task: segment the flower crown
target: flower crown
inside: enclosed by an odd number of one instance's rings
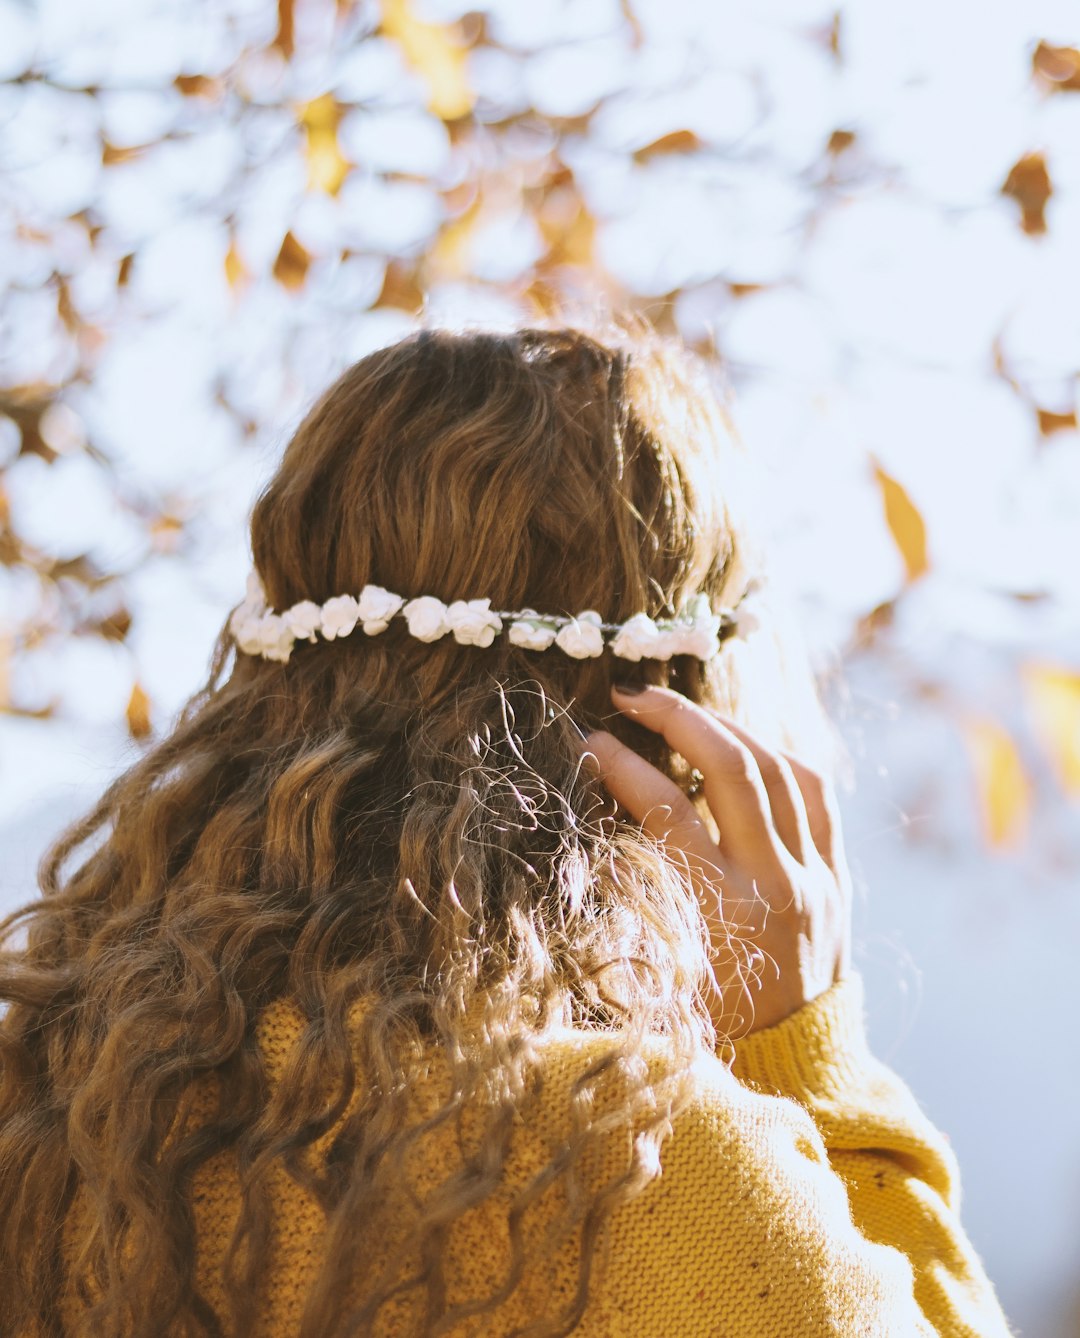
[[[510,612],[490,610],[490,599],[457,600],[447,604],[430,595],[408,599],[375,585],[365,585],[357,597],[344,593],[319,604],[306,599],[279,613],[269,610],[260,577],[254,571],[248,578],[245,599],[230,616],[228,628],[241,652],[287,664],[297,640],[315,642],[320,633],[327,641],[351,635],[358,626],[370,637],[384,632],[394,618],[403,618],[412,637],[431,643],[450,633],[459,644],[488,647],[508,622],[507,636],[512,645],[539,652],[555,646],[578,660],[602,655],[606,645],[618,657],[633,661],[691,655],[706,661],[719,651],[721,641],[732,635],[744,637],[760,625],[759,618],[746,604],[747,596],[760,588],[760,581],[751,583],[733,609],[713,613],[707,594],[696,593],[673,618],[655,620],[642,612],[619,624],[604,623],[596,611],[588,610],[573,617],[541,614],[531,609]]]

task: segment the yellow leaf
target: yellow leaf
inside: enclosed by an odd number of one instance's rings
[[[336,196],[352,165],[341,152],[337,136],[337,129],[342,112],[333,94],[327,93],[302,105],[299,111],[298,120],[306,134],[306,158],[308,170],[307,190],[323,190],[328,194]]]
[[[874,466],[875,476],[881,490],[887,524],[904,560],[908,582],[914,581],[928,569],[927,542],[925,522],[906,490],[875,461]]]
[[[231,289],[235,290],[249,278],[249,272],[241,257],[236,244],[235,238],[232,238],[225,258],[225,271],[227,283]]]
[[[965,739],[974,768],[984,831],[990,843],[997,847],[1017,844],[1026,833],[1032,804],[1032,786],[1011,734],[992,719],[985,717],[969,717],[965,723]]]
[[[464,211],[443,226],[428,255],[429,266],[437,274],[447,277],[459,276],[465,273],[469,267],[469,245],[483,207],[483,196],[479,192]]]
[[[1050,757],[1063,787],[1071,794],[1080,793],[1080,672],[1049,663],[1031,663],[1024,666],[1022,672],[1027,702],[1038,737]]]
[[[450,28],[418,19],[413,12],[411,0],[382,0],[382,31],[399,44],[408,63],[422,77],[428,88],[428,107],[433,114],[444,120],[453,120],[468,114],[474,105],[474,97],[466,76],[466,49],[452,38]]]
[[[133,738],[140,739],[147,737],[151,733],[152,727],[150,717],[150,701],[148,696],[137,680],[133,685],[132,690],[126,710],[126,718],[129,731]]]
[[[312,257],[290,230],[285,236],[273,267],[274,277],[288,289],[297,290],[303,286]]]
[[[670,132],[634,151],[633,158],[638,163],[644,163],[655,157],[669,154],[694,152],[702,148],[703,142],[697,134],[690,130],[683,129]]]

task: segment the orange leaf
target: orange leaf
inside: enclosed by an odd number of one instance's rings
[[[928,569],[927,540],[925,523],[919,511],[902,485],[874,461],[873,465],[876,478],[882,493],[887,524],[905,562],[907,582],[913,582]]]
[[[342,112],[332,93],[326,93],[301,106],[298,119],[306,134],[306,157],[308,170],[307,189],[324,191],[332,196],[336,196],[352,165],[341,152],[337,136],[337,129]]]
[[[826,147],[828,152],[832,154],[838,154],[850,147],[855,140],[856,136],[854,131],[838,128],[832,132]]]
[[[1080,91],[1080,50],[1070,47],[1056,47],[1040,41],[1032,57],[1033,72],[1040,77],[1053,89]]]
[[[150,701],[148,696],[137,680],[133,686],[126,710],[126,719],[129,732],[134,739],[141,739],[147,737],[152,731],[150,716]]]
[[[127,146],[116,146],[102,135],[102,143],[101,158],[103,166],[109,166],[133,160],[143,155],[147,148],[146,144]]]
[[[1045,206],[1053,191],[1044,155],[1035,151],[1023,156],[1011,169],[1005,182],[1001,189],[1001,193],[1016,200],[1021,205],[1023,230],[1030,235],[1046,232]]]
[[[974,768],[984,832],[991,845],[998,847],[1017,844],[1026,833],[1032,804],[1032,786],[1012,736],[995,721],[986,717],[969,717],[966,721],[965,739]]]
[[[703,147],[703,142],[695,132],[684,129],[671,132],[635,151],[633,155],[635,162],[644,163],[655,157],[675,153],[684,153],[697,151]]]
[[[295,291],[303,287],[312,257],[290,230],[286,233],[273,267],[273,275],[285,287]]]
[[[195,96],[214,99],[220,97],[224,90],[224,84],[220,79],[201,74],[181,74],[176,75],[173,81],[175,87],[185,96]]]
[[[1024,666],[1022,675],[1027,703],[1037,733],[1044,748],[1051,759],[1062,786],[1070,794],[1080,794],[1080,672],[1049,663],[1031,663]]]
[[[451,27],[419,20],[413,12],[411,0],[383,0],[381,31],[399,44],[407,62],[421,77],[427,86],[429,111],[444,120],[452,120],[468,115],[474,104],[474,96],[466,76],[466,48],[453,38]]]
[[[291,58],[294,51],[294,0],[278,0],[278,22],[277,31],[271,45],[278,48],[286,59]]]
[[[1041,435],[1048,436],[1057,431],[1074,429],[1078,426],[1076,410],[1060,413],[1040,408],[1037,408],[1039,430]]]
[[[373,306],[377,308],[390,307],[417,313],[423,305],[424,292],[413,269],[398,260],[391,260],[386,267],[382,288]]]

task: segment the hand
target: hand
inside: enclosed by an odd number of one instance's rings
[[[848,974],[851,954],[851,880],[843,850],[836,799],[831,782],[789,754],[769,750],[738,725],[671,689],[649,686],[634,694],[613,689],[613,704],[633,721],[661,735],[670,748],[703,776],[703,800],[695,802],[677,784],[605,730],[588,735],[585,747],[596,757],[602,781],[613,799],[687,868],[717,948],[714,991],[708,1002],[720,1037],[736,1038],[778,1023]]]

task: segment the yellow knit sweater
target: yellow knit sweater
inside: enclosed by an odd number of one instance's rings
[[[955,1156],[901,1080],[867,1050],[861,977],[853,974],[783,1022],[737,1043],[731,1070],[717,1057],[703,1056],[695,1067],[695,1095],[661,1146],[661,1175],[611,1216],[600,1238],[586,1315],[575,1332],[586,1338],[789,1338],[814,1335],[884,1338],[932,1334],[995,1338],[1010,1332],[990,1282],[959,1221],[959,1180]],[[541,1102],[515,1128],[501,1189],[454,1223],[448,1244],[451,1303],[487,1294],[497,1285],[508,1257],[507,1208],[514,1192],[548,1163],[568,1135],[571,1084],[611,1039],[568,1029],[545,1040]],[[259,1333],[269,1338],[296,1335],[308,1285],[318,1268],[325,1218],[312,1197],[281,1168],[273,1178],[273,1266],[266,1280]],[[200,1169],[193,1189],[200,1289],[220,1315],[227,1333],[229,1309],[217,1269],[240,1205],[235,1170],[223,1153]],[[498,1338],[567,1301],[578,1282],[574,1253],[557,1253],[545,1264],[533,1266],[496,1314],[455,1327],[454,1338]],[[260,1020],[259,1039],[273,1082],[304,1024],[286,1004],[274,1004]],[[405,1302],[381,1313],[379,1335],[412,1333]],[[448,1162],[436,1155],[414,1171],[418,1191],[447,1175]],[[541,1198],[523,1222],[529,1239],[539,1238],[552,1204]],[[625,1164],[629,1138],[610,1137],[611,1165]],[[655,1040],[648,1064],[663,1064],[663,1043]]]

